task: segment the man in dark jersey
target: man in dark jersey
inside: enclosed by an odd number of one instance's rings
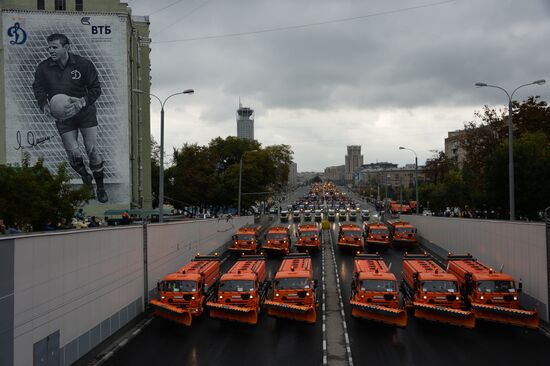
[[[65,107],[65,118],[56,120],[56,126],[60,135],[71,166],[82,178],[84,184],[88,186],[93,190],[93,179],[95,179],[97,188],[96,197],[99,202],[104,203],[108,201],[108,196],[104,186],[104,162],[96,146],[97,142],[98,124],[95,102],[102,93],[97,71],[92,62],[78,55],[69,52],[70,47],[69,40],[65,35],[56,33],[47,37],[49,58],[41,62],[36,69],[33,87],[35,97],[41,110],[48,116],[53,118],[50,112],[49,100],[57,94],[64,94],[69,96],[69,102]],[[90,175],[85,165],[78,142],[78,136],[79,130],[82,136],[92,175]]]

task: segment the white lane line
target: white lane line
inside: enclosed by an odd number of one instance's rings
[[[322,326],[323,348],[323,365],[328,365],[327,343],[326,320],[326,313],[325,308],[326,300],[325,296],[326,288],[325,272],[324,249],[324,238],[321,243],[322,273]]]
[[[333,243],[332,234],[330,236],[330,245],[333,262],[336,274],[337,288],[342,319],[346,348],[348,359],[348,365],[353,366],[353,362],[350,343],[349,338],[343,303],[341,290],[340,287],[340,282],[338,270]]]

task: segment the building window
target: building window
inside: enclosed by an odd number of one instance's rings
[[[66,10],[66,0],[55,0],[55,10],[59,10],[63,11]]]
[[[45,0],[37,0],[37,9],[40,10],[44,10],[45,8]]]
[[[83,11],[83,0],[76,0],[75,5],[75,10],[78,11]]]

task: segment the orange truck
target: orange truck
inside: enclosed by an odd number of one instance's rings
[[[220,319],[229,320],[251,324],[257,324],[260,307],[264,300],[267,293],[268,285],[266,281],[266,261],[264,256],[258,255],[244,255],[231,267],[229,271],[221,276],[217,290],[211,301],[206,302],[209,309],[210,317]]]
[[[360,253],[363,249],[362,238],[362,231],[360,227],[354,224],[342,224],[339,226],[338,239],[338,247],[341,249],[350,249]]]
[[[401,327],[407,326],[407,312],[399,307],[399,297],[398,284],[395,275],[391,273],[382,258],[377,254],[360,254],[355,257],[354,264],[354,271],[353,280],[351,286],[351,298],[350,302],[352,310],[352,316],[380,322]]]
[[[411,208],[409,204],[403,204],[396,201],[391,201],[390,205],[390,209],[392,214],[400,214],[398,213],[405,214],[410,214],[412,213]]]
[[[228,249],[230,252],[240,254],[255,254],[260,247],[259,238],[261,226],[245,226],[238,229],[236,233],[232,238],[233,239],[233,243]]]
[[[378,249],[387,250],[391,245],[390,234],[388,229],[386,225],[381,222],[377,222],[373,223],[366,223],[364,226],[364,237],[366,249]]]
[[[151,304],[154,309],[154,315],[188,326],[192,324],[193,317],[200,316],[204,310],[204,304],[208,298],[214,293],[216,285],[220,275],[220,258],[217,256],[202,256],[198,255],[189,263],[174,273],[167,275],[157,285],[160,297],[156,300],[151,300]]]
[[[402,284],[402,289],[405,306],[414,309],[414,316],[418,318],[470,328],[474,328],[475,324],[475,318],[472,312],[464,310],[465,307],[464,300],[459,291],[459,282],[456,276],[452,273],[448,273],[435,262],[432,257],[426,254],[415,255],[405,254],[403,261]]]
[[[409,248],[418,247],[419,243],[417,237],[417,229],[413,225],[406,221],[398,220],[388,220],[387,223],[390,231],[392,244],[395,247],[405,247]]]
[[[477,260],[471,254],[461,255],[448,254],[448,272],[452,273],[459,279],[461,291],[471,308],[476,318],[496,322],[536,329],[540,326],[538,312],[520,309],[519,294],[522,288],[521,284],[516,288],[514,280],[510,275],[495,271]]]
[[[307,322],[312,324],[316,322],[316,308],[317,304],[315,292],[317,285],[317,281],[313,279],[312,263],[311,258],[307,253],[294,253],[285,256],[275,276],[272,286],[273,290],[272,297],[264,302],[264,306],[267,306],[269,316],[284,318]]]
[[[301,252],[307,251],[309,252],[320,251],[320,234],[319,229],[316,225],[310,224],[304,224],[298,226],[296,235],[298,239],[295,245],[296,249]]]
[[[288,254],[290,251],[290,246],[291,244],[289,228],[282,226],[277,226],[269,229],[265,235],[264,245],[263,245],[262,249],[268,253],[283,254]]]

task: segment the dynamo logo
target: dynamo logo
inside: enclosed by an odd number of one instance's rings
[[[7,35],[11,38],[13,39],[8,42],[12,45],[21,45],[25,43],[27,39],[27,35],[26,31],[22,28],[21,27],[19,22],[16,22],[12,27],[8,28],[7,33]]]
[[[81,20],[81,24],[84,25],[91,25],[90,18],[91,17],[82,17]]]

